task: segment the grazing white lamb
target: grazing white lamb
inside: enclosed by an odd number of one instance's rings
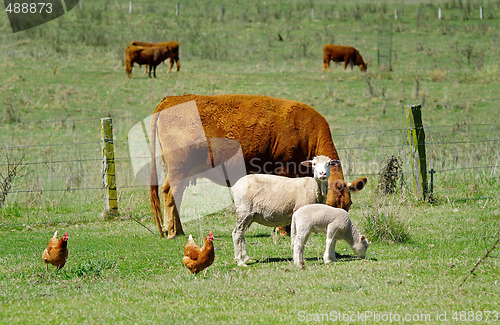
[[[348,216],[347,211],[322,204],[311,204],[302,207],[293,213],[291,227],[291,244],[293,251],[293,256],[294,264],[300,268],[304,268],[304,246],[311,232],[318,233],[326,233],[326,247],[323,258],[325,264],[332,261],[336,262],[335,251],[335,245],[337,240],[344,240],[349,244],[358,257],[365,258],[367,249],[369,244],[365,237],[358,232]]]
[[[237,215],[237,223],[232,233],[236,261],[239,266],[246,266],[246,262],[250,261],[247,251],[244,234],[250,225],[254,222],[271,227],[285,226],[290,224],[293,212],[305,205],[319,202],[325,203],[328,189],[328,180],[332,165],[339,162],[324,156],[317,156],[300,164],[313,167],[314,177],[291,178],[273,175],[261,174],[253,174],[245,176],[238,180],[231,189]]]

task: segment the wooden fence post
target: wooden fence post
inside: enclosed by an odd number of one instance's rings
[[[102,158],[102,169],[103,183],[105,194],[105,210],[104,212],[107,217],[112,217],[118,215],[117,192],[116,188],[115,167],[113,137],[112,118],[101,118]]]
[[[427,170],[426,163],[425,140],[425,134],[422,122],[421,113],[421,105],[414,106],[405,106],[406,117],[408,128],[409,142],[411,150],[414,186],[414,191],[417,198],[426,199],[427,191]]]

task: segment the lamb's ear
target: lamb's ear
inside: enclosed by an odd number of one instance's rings
[[[351,192],[359,191],[363,189],[367,182],[367,178],[365,177],[361,177],[363,178],[359,178],[359,179],[347,184],[348,191]]]
[[[306,161],[301,162],[302,165],[308,167],[312,167],[312,162],[314,161],[310,160],[306,160]]]

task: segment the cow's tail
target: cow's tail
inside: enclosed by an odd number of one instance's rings
[[[156,144],[157,122],[160,113],[154,113],[151,123],[151,164],[150,187],[150,199],[151,209],[156,224],[160,232],[161,237],[163,237],[162,227],[163,221],[162,213],[160,204],[158,179],[156,165]]]

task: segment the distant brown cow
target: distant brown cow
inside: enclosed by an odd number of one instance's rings
[[[367,64],[363,60],[357,49],[353,47],[329,44],[323,45],[323,52],[324,56],[323,61],[323,67],[322,72],[324,72],[326,68],[331,73],[330,65],[330,61],[333,61],[337,63],[344,62],[344,72],[349,63],[352,71],[354,65],[358,65],[361,71],[367,71]]]
[[[125,71],[131,79],[132,75],[131,73],[134,63],[141,65],[145,64],[145,65],[149,66],[149,74],[150,78],[152,69],[156,78],[156,66],[158,65],[168,58],[170,58],[170,68],[168,72],[170,72],[174,62],[177,62],[177,68],[179,71],[180,65],[178,54],[178,43],[174,42],[158,43],[160,46],[143,46],[135,45],[141,43],[134,41],[125,49],[125,57],[124,61]]]
[[[179,50],[179,45],[177,41],[164,42],[156,43],[150,43],[137,41],[133,41],[129,44],[132,45],[146,47],[166,47],[170,49],[171,51],[170,62],[170,66],[168,70],[168,73],[170,73],[174,63],[175,62],[177,67],[177,71],[181,70],[180,69]],[[147,73],[148,67],[146,63],[145,73]]]
[[[151,181],[150,192],[151,208],[161,236],[165,233],[170,238],[183,234],[178,210],[181,205],[182,194],[190,181],[202,172],[224,164],[224,175],[212,173],[208,178],[226,186],[225,176],[234,174],[235,165],[232,161],[228,163],[228,157],[234,157],[235,147],[240,147],[247,173],[269,173],[292,177],[312,175],[311,171],[300,168],[300,163],[315,156],[323,155],[335,160],[339,159],[328,124],[324,117],[309,105],[295,101],[255,95],[220,95],[214,96],[184,95],[165,97],[155,110],[151,125],[151,144],[155,143],[157,137],[167,172],[167,177],[162,188],[166,221],[164,224],[160,204],[155,155],[156,146],[152,145]],[[351,183],[345,183],[341,166],[340,163],[331,166],[331,172],[328,182],[327,204],[348,210],[351,204],[350,192],[361,190],[367,182],[367,178],[361,178]],[[196,107],[191,112],[183,107]]]

